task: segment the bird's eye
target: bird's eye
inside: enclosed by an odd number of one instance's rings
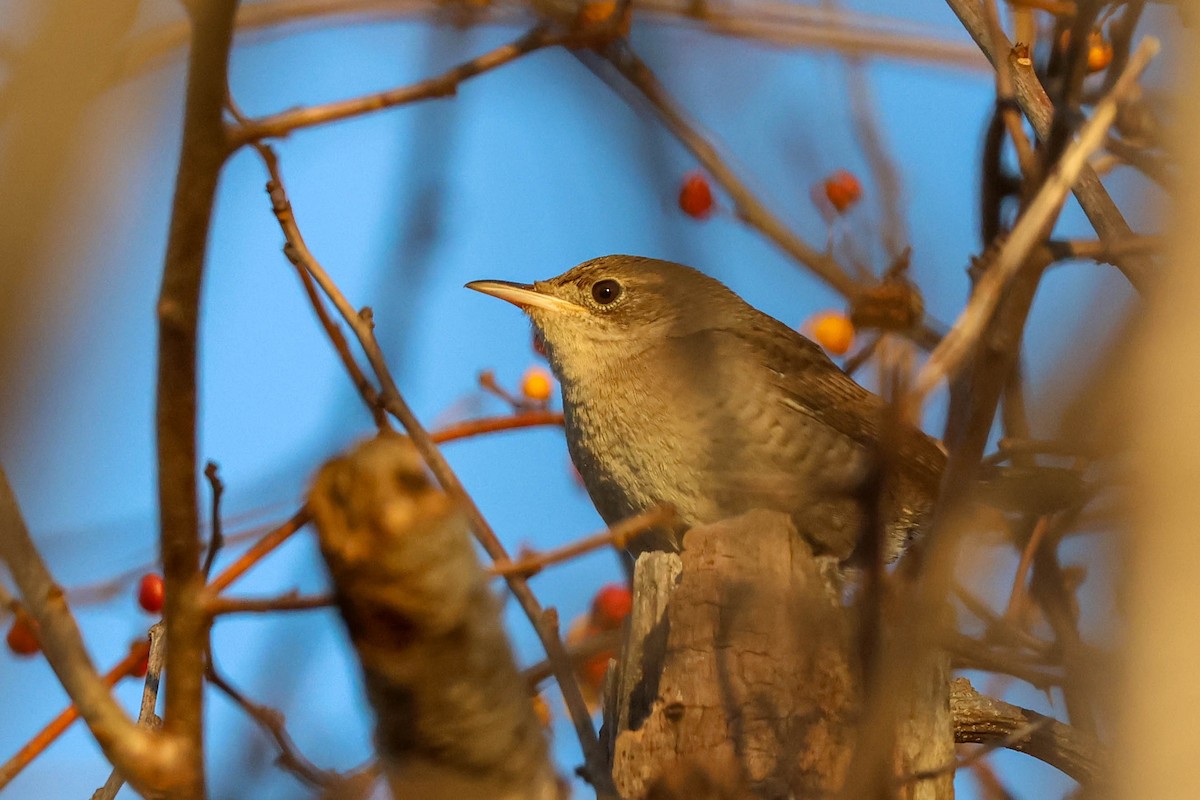
[[[598,304],[605,305],[613,303],[620,295],[622,291],[622,287],[620,283],[613,279],[603,279],[592,285],[592,294],[593,298]]]

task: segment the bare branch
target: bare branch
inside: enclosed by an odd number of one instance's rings
[[[304,596],[293,590],[277,597],[261,598],[235,598],[217,597],[210,600],[206,605],[208,612],[213,616],[241,613],[266,613],[282,611],[297,611],[312,610],[331,607],[334,602],[332,595],[318,595]]]
[[[1005,288],[1024,263],[1030,252],[1048,234],[1068,192],[1086,166],[1087,158],[1100,147],[1116,115],[1119,104],[1137,90],[1137,79],[1159,48],[1158,41],[1149,36],[1140,45],[1113,89],[1095,108],[1092,116],[1080,131],[1078,138],[1064,153],[1001,247],[999,252],[979,281],[970,301],[950,331],[933,351],[915,381],[912,392],[915,400],[920,401],[945,378],[953,377],[973,350],[993,314]]]
[[[54,581],[30,538],[5,472],[0,468],[0,554],[21,593],[25,608],[37,624],[40,643],[47,660],[109,761],[144,792],[149,788],[163,785],[181,788],[174,781],[182,777],[184,752],[178,737],[157,736],[135,724],[118,704],[109,691],[111,684],[98,674],[87,652],[77,625],[67,605],[63,591]]]
[[[152,626],[149,632],[149,650],[146,656],[146,673],[138,720],[140,726],[153,729],[158,726],[159,720],[155,713],[160,682],[160,678],[165,658],[164,640],[165,630],[163,623],[159,622]],[[94,793],[91,800],[113,800],[125,783],[125,779],[118,769],[114,768],[103,786]]]
[[[1012,75],[1015,97],[1039,137],[1045,139],[1049,135],[1054,111],[1053,107],[1031,66],[1018,66],[1008,57],[1013,47],[1001,31],[993,45],[992,32],[987,23],[981,0],[947,0],[948,4],[988,59],[998,69],[1009,70]],[[1131,235],[1132,231],[1095,172],[1088,165],[1082,165],[1071,188],[1088,218],[1102,239],[1123,239]],[[1118,266],[1134,286],[1140,290],[1149,277],[1149,266],[1143,259],[1127,258]]]
[[[228,54],[230,49],[236,0],[212,0],[188,5],[193,31],[189,57],[182,144],[158,306],[159,340],[156,414],[160,541],[166,591],[164,614],[170,667],[167,673],[163,731],[177,740],[184,760],[175,772],[178,797],[199,800],[205,793],[203,746],[203,664],[208,620],[198,600],[205,583],[201,567],[196,427],[197,419],[197,351],[200,299],[209,229],[219,173],[230,150],[222,115],[226,95]]]
[[[383,92],[318,106],[305,107],[246,122],[238,127],[233,134],[236,145],[268,138],[285,136],[291,132],[417,101],[452,96],[460,83],[478,75],[499,67],[536,50],[581,40],[580,34],[571,32],[551,32],[547,27],[537,26],[518,39],[454,67],[442,74],[410,85]]]
[[[669,506],[656,506],[646,511],[624,520],[605,531],[547,552],[535,554],[514,562],[497,561],[490,570],[493,574],[501,576],[520,575],[529,577],[547,566],[574,558],[601,547],[610,546],[623,551],[631,540],[642,534],[655,529],[669,526],[676,519],[674,509]]]
[[[271,178],[268,187],[273,209],[285,236],[285,255],[296,265],[302,267],[313,277],[355,335],[381,386],[380,402],[404,427],[441,486],[463,506],[476,538],[494,561],[511,561],[506,550],[438,449],[433,439],[411,410],[395,383],[374,333],[370,308],[357,312],[326,271],[308,249],[298,227],[284,188],[276,159],[269,149],[259,148]],[[610,781],[605,765],[606,761],[581,692],[560,639],[546,624],[541,606],[523,578],[518,576],[506,576],[507,584],[533,625],[555,670],[555,676],[570,714],[585,757],[587,776],[602,797],[611,796]]]
[[[819,251],[793,232],[768,209],[723,159],[717,150],[667,92],[650,69],[624,41],[611,43],[603,52],[604,57],[640,95],[664,125],[696,158],[733,199],[737,215],[772,241],[786,253],[852,302],[862,288],[831,255]],[[583,51],[576,56],[603,79],[608,79]]]
[[[1000,742],[1004,747],[1028,754],[1060,770],[1081,783],[1093,784],[1101,780],[1107,757],[1102,745],[1094,739],[1067,725],[1029,710],[979,694],[964,677],[951,682],[951,713],[953,717],[956,743],[987,743]]]

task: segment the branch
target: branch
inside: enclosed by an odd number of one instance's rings
[[[511,561],[506,550],[399,391],[373,332],[373,323],[370,308],[356,311],[329,275],[308,249],[299,230],[279,172],[277,160],[268,147],[260,147],[259,151],[271,177],[268,187],[273,209],[285,237],[284,254],[296,265],[302,267],[313,277],[355,335],[381,387],[380,403],[405,428],[440,485],[462,505],[477,539],[493,561]],[[586,762],[587,776],[602,797],[611,794],[605,756],[598,740],[587,708],[560,639],[546,623],[544,611],[523,578],[509,575],[506,580],[510,590],[530,620],[555,668],[555,675],[578,736]]]
[[[714,34],[770,43],[774,46],[827,49],[860,58],[892,58],[935,63],[973,70],[987,67],[976,47],[935,36],[929,29],[897,19],[803,5],[754,0],[741,0],[731,9],[683,0],[638,0],[632,4],[636,15],[659,23],[697,28]],[[423,18],[432,23],[487,25],[515,25],[529,22],[532,3],[519,0],[495,0],[485,6],[455,7],[462,14],[445,14],[445,6],[431,0],[264,0],[239,6],[236,22],[238,40],[256,34],[279,37],[285,27],[307,31],[314,20],[327,20],[332,27],[380,21]],[[161,64],[164,58],[187,44],[188,26],[183,20],[156,27],[134,38],[123,55],[113,80],[130,78]]]
[[[1104,766],[1109,759],[1104,747],[1096,740],[1067,725],[1032,711],[979,694],[964,677],[952,681],[950,699],[956,742],[986,744],[1000,741],[1003,747],[1025,753],[1054,767],[1081,783],[1094,784],[1101,780]],[[1013,735],[1023,731],[1028,733],[1020,737]]]
[[[409,438],[384,434],[365,442],[321,467],[309,496],[321,548],[348,634],[360,661],[368,697],[376,713],[376,746],[394,795],[447,800],[454,798],[538,798],[555,796],[557,782],[526,683],[516,668],[495,598],[467,530],[465,510],[458,499],[431,485],[423,459]]]
[[[952,328],[934,350],[914,382],[912,396],[917,403],[928,395],[943,379],[955,376],[978,342],[993,314],[1007,285],[1025,263],[1030,253],[1049,233],[1067,193],[1086,167],[1087,157],[1102,145],[1108,129],[1115,119],[1120,103],[1136,91],[1138,78],[1158,49],[1158,41],[1148,36],[1132,56],[1126,69],[1109,94],[1096,105],[1092,116],[1082,128],[1077,139],[1064,153],[1001,247],[999,252],[979,281],[968,304]]]
[[[210,660],[206,673],[210,683],[223,693],[232,701],[271,737],[279,753],[277,764],[304,783],[315,788],[326,788],[334,786],[348,779],[336,772],[319,768],[301,754],[286,729],[286,722],[282,713],[271,707],[256,703],[238,690],[220,674]]]
[[[620,551],[626,548],[630,540],[653,529],[669,526],[677,518],[674,509],[669,506],[657,506],[620,522],[609,529],[586,538],[543,553],[534,554],[515,562],[497,561],[490,570],[493,574],[501,576],[531,576],[547,566],[575,558],[583,554],[602,547],[611,546]]]
[[[166,589],[164,614],[170,666],[166,679],[164,731],[177,740],[182,760],[174,774],[178,798],[203,798],[205,791],[203,748],[203,665],[208,620],[198,600],[205,583],[201,567],[196,428],[197,410],[197,345],[201,288],[209,229],[219,173],[230,150],[222,117],[227,85],[227,69],[236,0],[211,0],[189,4],[193,33],[189,59],[182,142],[158,310],[159,331],[156,430],[157,435],[160,542]]]
[[[1054,112],[1054,108],[1031,66],[1019,67],[1009,58],[1013,46],[1002,32],[998,32],[994,45],[981,0],[946,0],[981,50],[996,69],[1003,69],[1011,72],[1016,100],[1042,140],[1049,136]],[[1133,232],[1091,166],[1083,165],[1073,186],[1072,190],[1089,220],[1103,240],[1123,240]],[[1140,290],[1149,276],[1149,265],[1144,258],[1127,258],[1118,266],[1132,284]]]
[[[61,588],[54,581],[32,542],[4,471],[0,468],[0,558],[6,565],[23,598],[24,607],[37,623],[39,640],[47,660],[80,715],[84,719],[107,759],[145,794],[150,788],[169,787],[173,790],[183,789],[184,751],[178,738],[158,736],[134,724],[109,692],[112,683],[128,672],[114,670],[112,682],[99,676],[89,656]],[[0,770],[0,786],[42,749],[33,749],[36,739]],[[75,717],[68,713],[59,716],[63,730]]]
[[[305,107],[283,112],[256,120],[248,120],[233,131],[235,146],[273,137],[282,137],[296,130],[312,127],[422,100],[454,96],[459,84],[471,78],[504,65],[522,56],[547,47],[582,41],[582,35],[574,32],[552,32],[540,24],[518,39],[456,66],[442,74],[404,87],[318,106]]]
[[[697,159],[730,196],[734,202],[736,214],[830,286],[851,301],[860,293],[861,287],[833,257],[819,251],[793,232],[767,208],[731,168],[668,93],[651,70],[624,41],[611,43],[603,52],[603,56],[638,93],[663,124]],[[576,52],[576,56],[602,79],[609,80],[587,56],[586,52]],[[618,88],[618,95],[626,97]]]
[[[73,703],[33,737],[11,758],[0,767],[0,790],[7,786],[16,776],[65,732],[80,716],[79,706]],[[147,655],[148,646],[145,641],[134,643],[125,657],[100,679],[106,688],[110,688],[123,678],[133,673]]]
[[[231,598],[219,597],[209,600],[206,604],[207,612],[214,617],[234,613],[265,613],[283,611],[299,611],[326,608],[333,605],[334,599],[329,595],[320,595],[304,596],[294,590],[277,597],[259,598]]]
[[[164,624],[160,622],[152,626],[149,632],[148,653],[143,654],[146,659],[146,673],[138,719],[138,725],[149,728],[157,727],[159,720],[155,714],[161,674],[165,660],[164,639]],[[125,779],[118,769],[114,768],[103,786],[94,793],[91,800],[113,800],[125,783]]]

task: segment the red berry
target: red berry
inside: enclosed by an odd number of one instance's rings
[[[629,615],[632,609],[632,596],[628,588],[622,584],[613,583],[606,585],[600,589],[594,597],[592,606],[593,624],[602,629],[612,629],[620,626]]]
[[[705,219],[711,214],[714,204],[712,192],[707,179],[702,173],[692,172],[685,176],[680,189],[678,201],[680,207],[683,212],[696,219]]]
[[[598,692],[603,688],[605,676],[608,668],[609,661],[614,655],[610,650],[596,654],[583,663],[578,670],[585,686],[593,691]]]
[[[130,676],[137,678],[144,678],[148,671],[148,652],[134,665],[130,672]]]
[[[143,576],[140,582],[137,596],[139,605],[147,612],[153,614],[160,613],[164,605],[165,588],[163,578],[159,575],[151,573]]]
[[[40,645],[32,623],[28,618],[21,614],[15,619],[6,636],[7,647],[14,653],[22,656],[31,656],[39,652]]]
[[[826,197],[834,208],[840,213],[844,213],[860,199],[862,194],[861,184],[853,174],[844,170],[838,170],[826,178],[823,184]]]

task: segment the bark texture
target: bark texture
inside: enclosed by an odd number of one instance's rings
[[[557,800],[562,789],[550,764],[543,732],[501,626],[499,607],[476,556],[464,517],[449,497],[431,485],[422,461],[408,438],[388,434],[367,442],[321,468],[310,496],[310,504],[343,619],[362,665],[368,696],[377,716],[376,743],[394,797],[464,800]]]
[[[841,790],[856,740],[862,689],[853,611],[844,602],[838,564],[831,558],[815,556],[784,514],[754,511],[734,519],[688,531],[681,554],[645,553],[637,561],[629,641],[609,678],[605,732],[615,783],[624,800],[661,800],[686,797],[741,798],[829,797]],[[954,757],[945,672],[934,669],[928,677],[932,692],[920,691],[922,703],[933,706],[906,719],[899,734],[897,765],[945,763]],[[951,798],[950,781],[918,781],[938,788],[912,795]]]

